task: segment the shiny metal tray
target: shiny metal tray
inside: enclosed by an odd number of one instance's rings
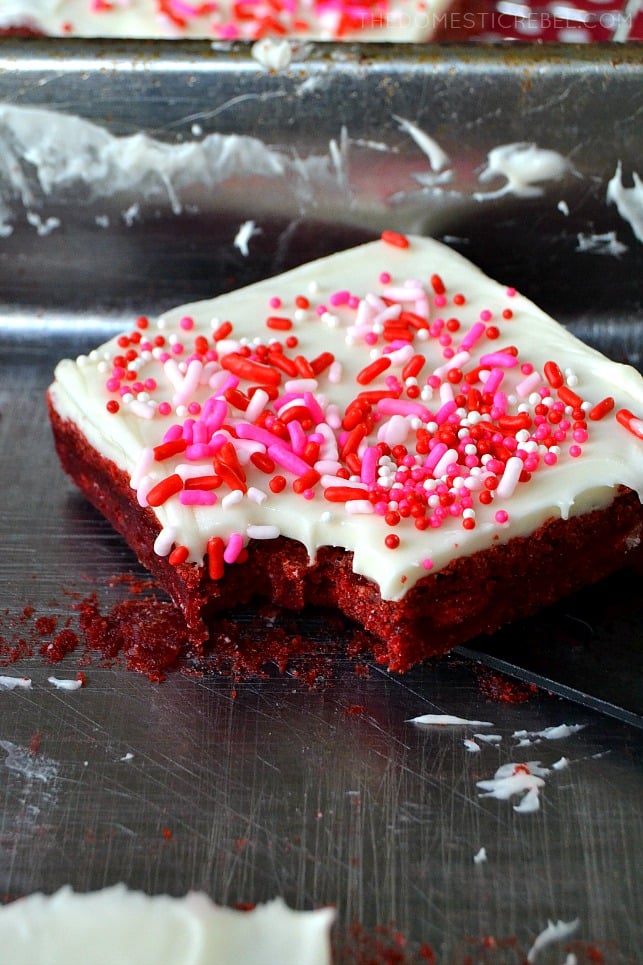
[[[625,187],[642,155],[643,64],[636,47],[594,49],[303,47],[283,73],[266,72],[243,46],[3,42],[0,47],[0,439],[0,632],[4,656],[12,646],[24,655],[1,672],[31,677],[32,689],[0,690],[0,893],[8,898],[69,883],[82,891],[121,881],[151,893],[203,889],[220,903],[252,903],[280,894],[293,906],[337,905],[337,961],[383,959],[386,946],[413,962],[426,942],[442,963],[521,961],[548,920],[579,921],[574,936],[540,953],[537,961],[559,963],[571,949],[582,963],[598,949],[607,963],[635,962],[641,951],[641,736],[638,730],[537,690],[524,703],[499,700],[509,692],[457,655],[393,677],[371,663],[359,672],[342,651],[343,636],[321,620],[304,620],[297,630],[328,656],[314,688],[307,684],[308,658],[296,657],[286,673],[245,680],[172,674],[161,684],[94,658],[84,669],[88,685],[73,693],[54,688],[48,677],[75,677],[81,650],[51,668],[38,655],[37,618],[77,628],[78,604],[94,595],[104,614],[134,598],[144,575],[123,543],[73,489],[57,466],[42,398],[57,359],[85,351],[134,316],[228,289],[393,227],[444,238],[497,277],[512,282],[608,353],[641,365],[641,241],[605,193],[620,164]],[[613,579],[530,622],[529,633],[577,650],[604,673],[600,655],[608,650],[614,675],[641,642],[640,579]],[[495,147],[530,142],[568,161],[562,177],[533,184],[530,197],[502,189],[507,179],[483,177]],[[538,813],[518,814],[510,802],[481,797],[475,782],[490,778],[501,763],[539,760],[548,767],[565,756],[570,765],[547,775]],[[492,722],[500,743],[464,744],[480,727],[418,729],[407,720],[426,712]],[[584,727],[563,740],[534,735],[561,722]],[[245,256],[237,232],[249,220],[256,227]],[[507,630],[503,645],[521,646],[527,628]],[[488,860],[473,862],[483,846]]]

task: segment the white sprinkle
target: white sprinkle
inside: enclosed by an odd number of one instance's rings
[[[223,508],[227,508],[231,506],[235,505],[239,503],[243,500],[244,495],[242,490],[233,490],[225,495],[221,500],[221,504]]]
[[[344,504],[347,513],[353,515],[366,514],[370,514],[374,513],[374,508],[372,504],[369,500],[347,500]]]
[[[83,685],[82,680],[74,679],[61,679],[54,676],[48,677],[48,682],[55,686],[57,689],[71,691],[75,691],[81,689]]]
[[[124,756],[120,758],[120,761],[127,762],[133,759],[135,757],[134,756],[131,752],[127,752]]]
[[[278,527],[274,525],[263,525],[251,524],[247,526],[246,533],[250,539],[265,540],[278,538],[280,534],[280,531]]]
[[[467,751],[474,753],[478,753],[482,750],[477,742],[471,739],[465,738],[463,741],[465,747]]]
[[[173,527],[164,527],[158,535],[154,543],[154,550],[155,554],[161,557],[167,556],[169,554],[176,539],[176,532]]]
[[[474,864],[479,864],[483,863],[487,861],[487,855],[485,847],[481,847],[477,853],[473,856],[473,860]]]
[[[13,690],[17,688],[24,689],[31,689],[32,685],[32,681],[31,678],[25,677],[14,677],[6,675],[0,675],[0,688],[6,690]]]
[[[255,487],[250,487],[247,492],[248,499],[258,505],[262,505],[267,498],[267,494],[263,491]]]

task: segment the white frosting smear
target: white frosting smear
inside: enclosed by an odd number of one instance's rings
[[[607,194],[607,201],[615,204],[620,216],[630,224],[634,233],[638,240],[643,242],[643,182],[636,171],[632,173],[633,186],[629,188],[624,186],[622,178],[622,165],[619,161],[615,174],[608,183]]]
[[[527,956],[527,961],[531,963],[535,962],[541,952],[552,944],[558,942],[563,941],[571,937],[577,930],[580,923],[580,919],[575,919],[568,922],[560,920],[556,922],[549,921],[547,926],[536,938]]]
[[[96,892],[79,895],[66,886],[52,895],[35,894],[0,907],[0,944],[4,949],[11,948],[11,965],[87,965],[89,960],[95,965],[258,965],[331,965],[329,933],[335,913],[329,908],[307,912],[292,911],[278,898],[247,913],[217,906],[204,894],[192,893],[180,899],[128,891],[123,884]]]
[[[417,581],[460,557],[533,533],[545,522],[608,507],[619,485],[643,493],[643,447],[638,428],[643,408],[643,380],[633,368],[613,363],[576,339],[517,292],[495,283],[456,253],[427,238],[394,236],[313,262],[286,274],[209,301],[184,306],[108,342],[88,356],[59,363],[50,396],[60,416],[75,423],[93,447],[127,474],[140,504],[154,512],[160,529],[154,551],[176,562],[207,563],[215,575],[241,557],[250,540],[286,536],[304,545],[313,566],[320,546],[342,547],[353,553],[353,570],[378,583],[383,599],[400,600]]]
[[[542,196],[544,192],[542,184],[548,181],[558,181],[573,170],[569,161],[557,152],[550,149],[541,148],[533,143],[520,142],[496,147],[488,155],[486,167],[480,175],[480,180],[486,182],[498,177],[505,177],[506,184],[494,193],[476,195],[479,200],[495,198],[510,194],[525,198]]]
[[[494,726],[491,722],[475,720],[469,720],[452,715],[442,714],[425,714],[411,719],[408,721],[417,725],[444,726],[474,726],[478,727],[482,726],[486,727]]]

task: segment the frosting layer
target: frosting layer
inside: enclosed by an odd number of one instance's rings
[[[643,378],[632,368],[615,363],[579,341],[524,297],[490,279],[460,256],[434,240],[386,233],[381,240],[322,259],[275,278],[214,299],[174,309],[153,323],[141,316],[130,329],[86,357],[60,362],[50,396],[59,415],[76,423],[93,447],[127,473],[141,503],[154,511],[161,529],[154,550],[174,563],[206,564],[212,576],[242,561],[248,541],[286,536],[302,542],[312,563],[320,546],[340,546],[354,553],[353,570],[378,583],[383,599],[398,600],[422,577],[457,558],[536,531],[547,519],[581,514],[608,506],[620,484],[643,493]]]
[[[124,885],[117,885],[98,892],[78,894],[66,886],[50,896],[37,894],[15,901],[0,909],[0,938],[4,947],[11,948],[11,965],[85,965],[89,960],[102,965],[213,965],[236,965],[240,962],[250,965],[330,965],[330,928],[335,914],[330,908],[309,912],[293,912],[279,898],[248,912],[215,906],[205,894],[191,893],[180,899],[128,891]]]

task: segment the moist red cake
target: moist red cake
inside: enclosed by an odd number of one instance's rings
[[[491,281],[461,257],[429,239],[403,237],[389,232],[379,241],[327,258],[226,296],[176,309],[154,323],[141,316],[128,331],[86,357],[60,363],[47,401],[61,464],[87,498],[101,511],[176,602],[197,637],[205,640],[210,619],[235,605],[257,598],[297,611],[311,605],[336,608],[373,634],[376,658],[396,671],[523,617],[641,557],[643,463],[643,380],[633,369],[611,362],[581,343],[514,290]]]

